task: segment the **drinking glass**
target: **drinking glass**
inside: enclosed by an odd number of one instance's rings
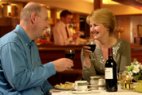
[[[120,72],[117,74],[118,86],[118,90],[124,89],[125,88],[125,84],[126,80],[125,82],[126,75],[124,73]]]
[[[75,50],[73,49],[66,49],[65,52],[65,57],[70,59],[73,60],[75,56]]]
[[[94,52],[94,51],[96,47],[95,41],[93,39],[89,39],[86,45],[90,47],[90,49],[89,50],[93,52]]]

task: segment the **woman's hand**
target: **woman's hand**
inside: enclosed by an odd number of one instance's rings
[[[89,57],[91,52],[93,51],[90,51],[90,47],[88,46],[83,46],[83,56],[85,57]]]
[[[88,46],[83,46],[83,55],[84,57],[83,66],[89,68],[91,67],[90,56],[91,51],[89,49],[91,48]]]

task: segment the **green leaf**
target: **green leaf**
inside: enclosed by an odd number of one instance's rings
[[[128,66],[127,69],[128,71],[132,71],[133,70],[133,66]]]

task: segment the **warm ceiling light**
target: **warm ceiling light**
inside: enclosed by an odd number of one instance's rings
[[[7,8],[7,12],[10,13],[11,13],[11,5],[8,5]]]
[[[111,0],[102,0],[103,4],[119,4]]]
[[[116,1],[108,0],[102,0],[103,4],[120,4],[115,2]],[[93,3],[95,0],[83,0],[85,1]]]
[[[57,11],[56,15],[57,19],[60,19],[60,12],[63,10],[58,10],[60,11]]]
[[[48,10],[47,11],[48,18],[51,18],[51,12],[52,11]]]

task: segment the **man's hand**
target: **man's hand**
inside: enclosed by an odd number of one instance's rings
[[[61,72],[72,68],[70,67],[73,67],[73,61],[71,59],[65,58],[62,58],[58,59],[54,61],[53,60],[54,67],[55,65],[55,69],[57,72]]]

